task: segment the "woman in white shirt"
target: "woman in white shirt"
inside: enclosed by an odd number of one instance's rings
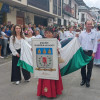
[[[32,30],[28,30],[28,34],[26,38],[25,36],[26,41],[32,46],[32,39],[35,38],[37,38],[31,34],[33,34],[33,31]]]
[[[69,29],[69,31],[67,31],[63,34],[65,34],[65,38],[68,38],[66,39],[70,38],[74,38],[74,33],[73,29],[74,31],[73,26],[70,26]]]
[[[21,80],[21,71],[19,66],[17,66],[18,61],[20,56],[21,44],[21,40],[25,38],[22,32],[22,28],[18,25],[15,25],[14,29],[13,34],[10,38],[10,49],[13,55],[12,58],[12,67],[11,78],[11,82],[15,82],[17,86],[20,82]],[[31,76],[30,77],[30,73],[22,68],[22,72],[25,80],[28,81],[29,81]]]

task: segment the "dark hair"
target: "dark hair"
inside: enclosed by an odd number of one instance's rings
[[[21,28],[20,37],[24,39],[26,38],[23,36],[23,34],[22,29],[20,25],[15,25],[13,31],[13,35],[12,33],[13,37],[13,42],[15,42],[15,38],[16,34],[15,28],[18,26]]]
[[[69,27],[68,25],[68,30],[72,27],[73,27],[71,24]]]
[[[6,28],[2,27],[1,30],[1,31]]]
[[[32,23],[28,23],[28,25],[30,24]]]
[[[45,32],[48,31],[52,33],[53,34],[54,33],[53,28],[49,27],[48,26],[45,30]]]
[[[10,27],[8,26],[7,24],[6,29]]]
[[[90,20],[88,20],[85,22],[85,26],[86,25],[88,21],[92,21]]]
[[[100,32],[100,26],[97,26],[97,27]]]

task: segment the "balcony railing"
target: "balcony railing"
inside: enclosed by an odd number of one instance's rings
[[[71,16],[73,16],[72,11],[72,9],[70,5],[63,3],[63,12],[68,15]]]
[[[34,6],[43,10],[48,11],[49,11],[49,0],[27,0],[27,3],[32,6]],[[41,1],[42,1],[42,2],[41,3]]]

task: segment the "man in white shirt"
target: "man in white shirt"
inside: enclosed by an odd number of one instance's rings
[[[79,40],[81,44],[83,50],[86,55],[91,56],[92,56],[92,60],[90,61],[88,65],[81,68],[81,70],[82,82],[80,84],[82,87],[86,82],[86,87],[90,87],[90,81],[92,73],[93,63],[93,59],[94,59],[97,48],[97,37],[96,33],[91,30],[92,28],[92,21],[86,21],[85,26],[86,26],[86,30],[82,32],[81,33],[79,36]],[[87,66],[87,74],[86,72],[86,68]]]
[[[42,36],[40,34],[40,29],[38,28],[36,28],[35,31],[36,38],[42,38]]]

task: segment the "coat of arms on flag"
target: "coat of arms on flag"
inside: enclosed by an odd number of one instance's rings
[[[53,52],[52,48],[36,48],[36,56],[37,66],[36,70],[46,70],[44,71],[48,70],[47,71],[49,70],[54,71],[57,69],[53,69]]]
[[[58,72],[58,59],[57,44],[58,43],[57,39],[33,39],[32,41],[33,55],[33,59],[34,73],[34,77],[36,78],[51,79],[57,80],[59,79],[58,74],[59,70]]]

